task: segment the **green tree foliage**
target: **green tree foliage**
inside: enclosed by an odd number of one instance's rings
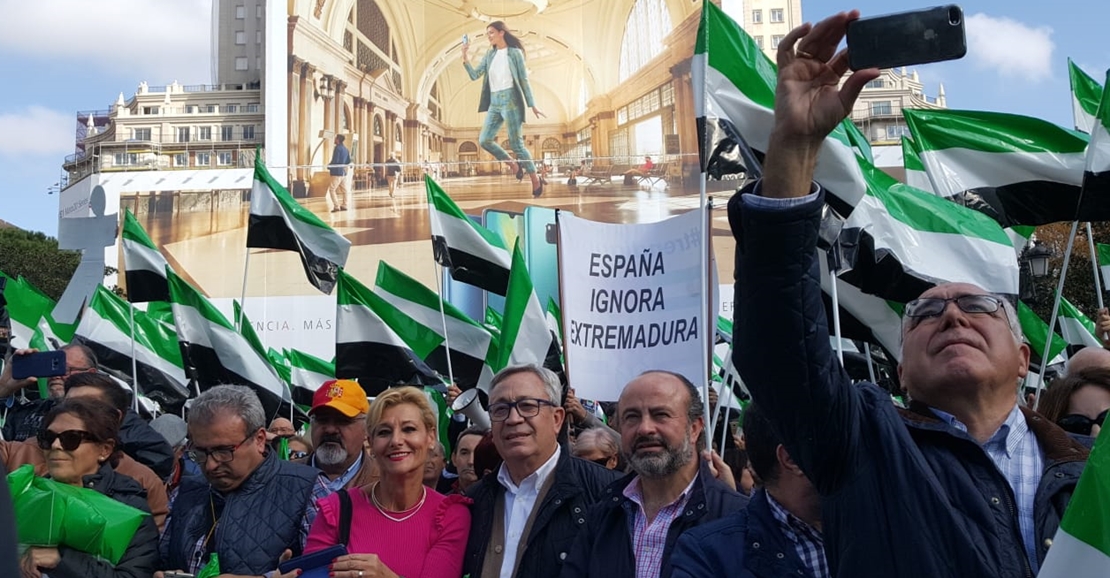
[[[81,253],[77,251],[59,250],[57,240],[40,232],[31,232],[16,228],[0,228],[0,270],[12,277],[22,276],[52,299],[57,300],[64,291],[81,259]]]
[[[1096,320],[1098,309],[1092,265],[1085,225],[1082,221],[1078,227],[1064,285],[1063,295],[1090,319]],[[1070,223],[1059,223],[1038,227],[1036,231],[1037,239],[1046,244],[1053,250],[1053,255],[1050,259],[1050,271],[1047,277],[1035,280],[1037,300],[1029,305],[1047,322],[1050,318],[1054,295],[1059,280],[1071,227]],[[1110,222],[1091,222],[1092,230],[1095,243],[1110,244]],[[1106,295],[1107,287],[1103,287],[1104,301]],[[1106,305],[1110,305],[1110,300],[1107,300]]]

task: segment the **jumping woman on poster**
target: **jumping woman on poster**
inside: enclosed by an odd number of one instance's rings
[[[526,115],[525,106],[529,107],[538,119],[547,116],[535,106],[524,62],[525,52],[520,39],[510,32],[502,21],[494,21],[486,27],[486,35],[492,46],[477,67],[473,67],[468,60],[469,43],[465,38],[462,47],[462,60],[471,80],[484,78],[479,111],[487,113],[479,138],[480,145],[498,159],[511,163],[519,182],[527,172],[531,182],[533,197],[539,197],[543,192],[543,184],[537,174],[535,165],[523,139],[522,128]],[[516,161],[496,142],[496,137],[503,123],[507,123],[508,138],[511,147],[516,156]]]

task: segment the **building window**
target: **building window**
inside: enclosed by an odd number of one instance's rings
[[[260,57],[256,57],[255,62],[255,69],[257,70],[261,70],[262,68],[262,58]]]
[[[194,105],[187,105],[183,108],[185,108],[185,113],[188,114],[192,114],[197,112],[197,107]]]
[[[751,24],[758,24],[762,23],[762,9],[757,9],[752,11],[751,16]]]
[[[155,106],[143,106],[142,109],[142,114],[147,115],[157,115],[160,111],[159,107]]]
[[[887,140],[898,140],[903,136],[911,136],[908,126],[900,125],[891,125],[886,127],[886,132]]]
[[[190,142],[190,127],[178,127],[177,132],[177,142]]]
[[[195,166],[200,167],[207,167],[211,166],[211,154],[207,152],[197,152],[196,155],[196,161]]]
[[[249,62],[248,58],[244,56],[236,57],[235,62],[235,70],[240,71],[244,71],[248,70]]]
[[[263,9],[264,4],[260,3],[256,5],[256,16],[257,18],[261,18],[264,16]]]
[[[202,126],[197,128],[197,140],[204,141],[208,141],[212,140],[212,128],[209,126]]]
[[[114,158],[114,164],[117,166],[133,166],[138,165],[138,153],[115,153]]]
[[[187,167],[187,155],[184,153],[178,153],[173,155],[173,166],[178,167]]]
[[[210,105],[205,105],[202,107],[202,111],[208,113],[215,113],[219,110],[218,109],[217,105],[213,104],[208,104]]]
[[[242,136],[243,140],[255,140],[255,125],[243,125],[242,129],[244,134]]]
[[[784,22],[784,10],[780,8],[771,8],[770,11],[770,21],[773,23],[780,23]]]
[[[892,115],[892,110],[891,101],[876,101],[871,103],[871,114],[874,116],[887,116]]]
[[[872,89],[881,89],[885,88],[885,81],[881,78],[877,78],[865,84],[865,88]]]
[[[232,152],[229,151],[225,152],[219,152],[217,155],[217,166],[230,166],[232,163]]]
[[[221,140],[226,142],[234,140],[233,133],[233,126],[229,125],[221,126]]]
[[[774,35],[770,38],[772,39],[771,44],[771,49],[777,49],[784,37],[784,35]]]
[[[244,112],[249,113],[258,113],[260,108],[260,104],[256,103],[246,104]]]
[[[637,0],[633,6],[626,21],[619,60],[619,79],[622,83],[661,52],[665,45],[663,40],[673,27],[668,6],[664,0]]]
[[[135,128],[132,132],[132,139],[140,141],[151,141],[151,128]]]
[[[235,8],[235,19],[244,19],[246,11],[244,5],[237,5]]]
[[[238,104],[229,104],[225,106],[225,112],[228,113],[234,113],[238,112]]]
[[[262,32],[263,31],[260,30],[256,31],[256,44],[261,44],[262,42]]]
[[[760,35],[755,37],[754,38],[759,49],[762,50],[764,49],[764,36]]]
[[[235,45],[246,45],[246,31],[235,31]]]

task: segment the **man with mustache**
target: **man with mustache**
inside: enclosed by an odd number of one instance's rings
[[[475,458],[474,453],[476,448],[483,437],[489,430],[478,426],[470,426],[459,434],[450,462],[455,466],[458,475],[451,493],[463,493],[478,480],[478,475],[475,471],[474,462]]]
[[[699,457],[699,450],[704,449],[704,406],[695,386],[684,376],[669,371],[653,370],[642,374],[627,384],[621,394],[617,408],[622,450],[633,472],[609,486],[596,506],[590,510],[585,526],[579,534],[562,570],[562,577],[581,577],[648,576],[666,578],[671,574],[669,559],[675,544],[684,531],[743,508],[749,500],[724,482],[717,479],[708,462]],[[722,474],[729,469],[716,457],[716,467]]]
[[[365,392],[359,384],[351,380],[328,380],[315,392],[312,406],[309,412],[311,423],[310,431],[314,450],[306,459],[306,464],[320,470],[327,478],[327,482],[314,490],[315,499],[321,499],[339,490],[354,487],[362,487],[375,481],[378,477],[373,460],[369,458],[364,443],[367,439],[366,416],[369,409],[369,402]]]

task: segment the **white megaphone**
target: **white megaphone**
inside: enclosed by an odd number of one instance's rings
[[[453,412],[462,414],[468,418],[474,425],[490,430],[491,424],[488,413],[483,409],[479,400],[477,387],[462,392],[453,402],[451,408]]]

